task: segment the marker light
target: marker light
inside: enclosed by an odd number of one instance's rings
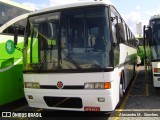
[[[40,87],[39,83],[35,82],[25,82],[25,88],[32,88],[39,89]]]
[[[28,96],[29,99],[33,99],[33,96],[31,95]]]
[[[98,102],[105,102],[105,98],[98,98]]]

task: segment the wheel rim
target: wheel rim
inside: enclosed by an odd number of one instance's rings
[[[120,84],[120,96],[122,99],[123,95],[123,86],[124,85]]]

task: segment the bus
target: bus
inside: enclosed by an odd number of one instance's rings
[[[76,111],[111,111],[115,109],[123,96],[131,80],[135,74],[137,55],[136,40],[133,34],[121,16],[113,5],[106,0],[81,0],[76,2],[60,5],[39,10],[30,13],[27,19],[27,23],[25,32],[23,52],[23,66],[24,88],[25,96],[30,107],[59,110]],[[15,44],[17,41],[15,34]]]
[[[23,83],[23,78],[22,69],[23,71],[22,62],[22,52],[16,49],[14,45],[14,30],[17,26],[19,28],[17,32],[18,32],[18,38],[19,42],[18,43],[17,48],[22,48],[23,43],[24,39],[23,34],[24,36],[25,25],[27,21],[26,18],[28,16],[28,12],[32,11],[34,9],[30,9],[22,5],[9,0],[0,0],[0,106],[5,105],[9,103],[24,97]]]
[[[147,45],[147,48],[150,48],[150,59],[148,59],[148,62],[151,68],[151,77],[153,80],[153,85],[155,88],[159,88],[160,86],[160,77],[159,79],[160,68],[159,63],[160,65],[160,41],[159,43],[160,35],[160,15],[155,15],[151,17],[149,21],[149,25],[148,26],[144,26],[144,47],[146,48]]]

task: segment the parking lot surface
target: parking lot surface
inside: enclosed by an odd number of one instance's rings
[[[115,113],[112,114],[109,118],[110,120],[114,119],[115,120],[129,120],[127,119],[134,120],[160,120],[160,89],[158,90],[157,90],[153,87],[153,83],[151,79],[148,77],[147,79],[145,76],[144,68],[143,66],[139,66],[137,69],[137,76],[135,76],[135,78],[132,82],[126,94],[120,107],[121,108],[117,108]],[[111,117],[112,116],[114,117]]]

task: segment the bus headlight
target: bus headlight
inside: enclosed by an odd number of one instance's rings
[[[104,83],[95,83],[95,89],[104,89]]]
[[[106,83],[102,82],[94,82],[92,83],[85,83],[84,86],[85,89],[110,89],[111,87],[111,83],[109,82],[104,82]]]
[[[35,82],[25,82],[25,88],[34,88],[39,89],[40,87],[39,83]]]
[[[94,89],[94,83],[85,83],[84,86],[85,89]]]

